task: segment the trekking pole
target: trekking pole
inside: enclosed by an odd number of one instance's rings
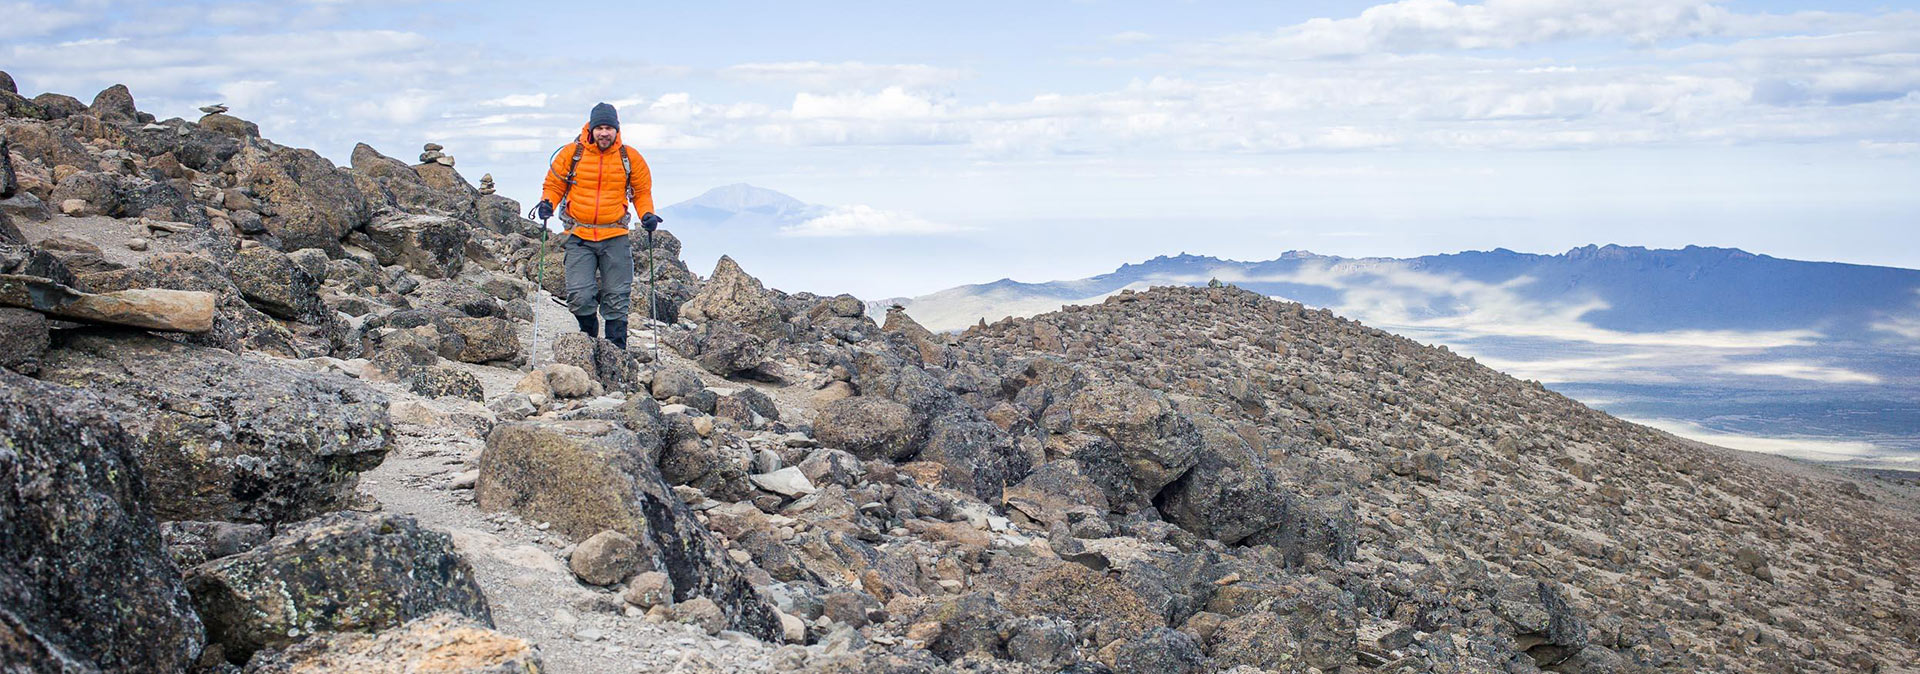
[[[532,337],[529,347],[529,357],[528,366],[530,370],[537,366],[538,343],[539,333],[537,311],[538,305],[537,301],[539,293],[544,292],[544,264],[545,250],[549,232],[546,219],[541,219],[540,243],[536,260],[536,288],[533,295],[530,299],[530,307],[537,310],[532,319]],[[531,221],[538,210],[537,206],[528,212],[528,219]]]
[[[654,336],[653,353],[653,360],[656,364],[660,362],[659,347],[663,330],[654,324],[659,322],[657,317],[656,302],[655,281],[657,274],[655,263],[652,229],[647,229],[648,266],[649,276],[648,282],[649,290],[649,327]]]

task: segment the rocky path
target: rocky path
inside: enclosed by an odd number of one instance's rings
[[[498,630],[535,642],[552,674],[586,674],[626,672],[761,672],[788,669],[805,659],[805,648],[765,643],[731,631],[711,637],[695,626],[655,621],[622,601],[617,589],[592,588],[577,581],[565,562],[574,545],[537,522],[528,522],[510,514],[483,512],[474,501],[473,484],[484,439],[481,421],[469,403],[450,398],[423,398],[396,384],[372,382],[392,399],[399,439],[383,465],[362,475],[361,491],[372,496],[384,511],[415,517],[422,525],[448,532],[473,567],[491,605]],[[544,298],[534,304],[542,342],[576,328],[568,311]],[[523,372],[476,365],[461,366],[481,380],[489,400],[510,391]],[[635,349],[651,347],[651,333],[639,332],[632,343]],[[801,400],[773,386],[779,401]],[[744,386],[712,377],[709,385]],[[520,338],[531,341],[533,330],[523,327]],[[681,360],[669,351],[662,350],[669,363]]]

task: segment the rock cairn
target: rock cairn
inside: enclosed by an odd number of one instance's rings
[[[419,158],[420,164],[427,164],[432,163],[450,167],[454,166],[455,162],[453,157],[444,153],[442,145],[434,143],[426,143]]]
[[[481,195],[490,195],[496,193],[494,180],[490,173],[486,173],[480,178],[479,191]]]

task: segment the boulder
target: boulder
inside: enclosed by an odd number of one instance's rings
[[[9,671],[39,672],[92,671],[185,672],[206,644],[201,621],[162,546],[159,525],[148,502],[146,477],[134,455],[141,441],[120,426],[100,396],[0,371],[0,586],[0,659]]]
[[[595,338],[578,331],[563,333],[554,339],[553,350],[554,362],[575,366],[584,371],[608,391],[633,391],[643,389],[640,364],[633,353],[620,349],[604,338]]]
[[[1091,474],[1100,475],[1102,470],[1125,477],[1137,496],[1150,498],[1197,463],[1201,439],[1191,420],[1176,410],[1164,394],[1134,385],[1114,383],[1096,383],[1080,389],[1066,402],[1074,429],[1106,441],[1087,445],[1095,450],[1078,452],[1075,456]],[[1127,485],[1103,485],[1117,488]]]
[[[131,124],[137,121],[138,115],[133,98],[128,88],[123,84],[115,84],[97,94],[88,112],[104,121]]]
[[[1164,489],[1156,503],[1167,520],[1201,537],[1215,539],[1227,544],[1235,544],[1257,533],[1271,529],[1285,521],[1293,506],[1293,492],[1284,486],[1263,455],[1222,422],[1208,418],[1201,425],[1201,444],[1196,461],[1191,469]]]
[[[157,254],[143,262],[142,267],[88,275],[84,281],[93,292],[142,289],[161,289],[212,293],[215,297],[210,330],[185,338],[184,342],[238,351],[245,350],[259,351],[290,357],[307,357],[327,354],[313,353],[298,345],[296,336],[283,325],[250,305],[230,280],[223,266],[209,257],[177,252]]]
[[[353,496],[358,474],[382,462],[394,439],[384,396],[342,375],[301,373],[255,358],[243,358],[221,350],[189,346],[147,336],[85,333],[64,340],[47,353],[42,365],[41,379],[111,395],[107,407],[140,439],[137,458],[148,477],[155,510],[165,519],[276,523],[296,520],[345,507]]]
[[[681,308],[680,317],[700,323],[725,322],[739,327],[743,331],[765,340],[775,339],[786,336],[787,330],[784,319],[767,291],[757,279],[747,275],[731,257],[722,256],[716,266],[712,276],[694,297]]]
[[[866,395],[832,401],[817,413],[813,422],[816,441],[826,446],[843,449],[865,459],[903,460],[911,456],[920,443],[908,406],[881,398]]]
[[[650,385],[650,394],[657,400],[667,400],[689,396],[704,389],[705,385],[696,373],[685,369],[669,368],[656,372]]]
[[[512,322],[501,318],[481,318],[449,318],[443,322],[451,331],[462,338],[462,346],[453,359],[463,362],[478,363],[516,359],[520,352],[521,345]]]
[[[418,395],[435,398],[442,397],[450,397],[479,402],[485,401],[484,388],[478,377],[464,370],[444,365],[430,365],[408,369],[405,378],[410,391]]]
[[[41,313],[18,308],[0,307],[0,367],[30,375],[38,373],[40,360],[50,345],[50,331],[48,319]]]
[[[373,251],[381,265],[400,265],[414,273],[427,278],[451,278],[457,275],[466,264],[465,252],[468,236],[466,225],[456,220],[442,216],[390,212],[377,218],[367,226],[367,233],[374,247]]]
[[[1004,493],[1007,505],[1036,521],[1045,524],[1068,521],[1071,514],[1077,511],[1087,510],[1096,516],[1103,516],[1110,510],[1107,497],[1100,487],[1081,473],[1078,462],[1071,459],[1060,459],[1042,464],[1030,472],[1024,480],[1006,489]]]
[[[0,305],[27,308],[57,317],[93,323],[169,331],[203,333],[214,329],[215,296],[204,292],[158,289],[137,289],[100,293],[84,293],[44,278],[0,273]]]
[[[549,522],[562,534],[580,540],[606,529],[624,533],[655,555],[640,566],[665,571],[672,580],[675,601],[683,602],[701,596],[712,600],[722,609],[729,627],[768,640],[779,639],[780,626],[770,607],[765,604],[713,534],[700,524],[659,473],[656,460],[663,440],[656,428],[634,429],[601,419],[555,422],[522,422],[497,425],[489,435],[481,456],[476,498],[483,509],[512,511],[526,518]]]
[[[31,100],[45,112],[48,119],[63,119],[85,113],[87,106],[77,99],[67,95],[49,92],[37,95]]]
[[[1117,674],[1193,674],[1208,671],[1205,652],[1195,637],[1163,626],[1124,643],[1114,652],[1113,665]]]
[[[1564,591],[1552,583],[1527,578],[1512,578],[1498,584],[1490,604],[1494,614],[1506,622],[1512,629],[1511,635],[1517,650],[1526,651],[1541,666],[1555,665],[1581,651],[1589,645],[1587,624],[1574,611]]]
[[[262,652],[247,663],[245,674],[413,674],[426,671],[438,674],[534,674],[545,671],[538,649],[527,640],[500,633],[482,623],[455,613],[442,612],[417,619],[374,635],[359,633],[332,633],[311,637],[280,651]]]
[[[569,568],[581,582],[591,585],[608,586],[620,583],[632,575],[643,558],[640,548],[634,539],[617,531],[603,530],[577,545],[569,559]],[[645,557],[651,559],[652,553]]]
[[[77,172],[59,179],[50,197],[51,204],[62,204],[73,201],[81,202],[80,207],[73,212],[68,212],[62,207],[64,214],[75,217],[88,216],[120,217],[126,215],[123,196],[124,192],[119,175],[100,172]]]
[[[257,650],[282,647],[308,636],[329,632],[377,632],[444,610],[492,626],[489,605],[467,562],[456,552],[449,535],[420,527],[412,518],[394,514],[338,512],[289,527],[260,548],[200,565],[187,572],[187,583],[212,640],[222,645],[229,659],[240,663]]]
[[[684,356],[690,357],[706,371],[725,376],[756,370],[766,362],[766,344],[761,338],[726,322],[710,322],[703,325],[697,332],[681,333],[672,346]]]
[[[329,313],[318,294],[320,280],[305,268],[297,264],[285,253],[261,245],[239,250],[227,267],[234,285],[249,304],[267,314],[282,319],[321,323]]]
[[[1358,646],[1357,631],[1360,616],[1349,594],[1328,582],[1312,577],[1300,577],[1282,584],[1247,590],[1239,594],[1214,596],[1206,610],[1228,616],[1205,640],[1215,667],[1226,668],[1243,665],[1265,668],[1284,662],[1330,670],[1350,662]]]
[[[245,186],[270,207],[272,215],[265,220],[267,231],[281,243],[284,250],[314,247],[336,252],[340,250],[339,240],[349,232],[367,223],[371,214],[366,198],[355,185],[350,175],[313,151],[277,146],[260,157],[261,150],[250,148],[240,154],[250,169],[245,176]]]
[[[197,123],[199,128],[232,140],[241,141],[260,138],[260,131],[257,124],[225,113],[211,113],[203,116]]]

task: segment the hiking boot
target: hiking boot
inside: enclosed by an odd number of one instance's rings
[[[596,315],[589,314],[584,316],[575,315],[580,331],[591,337],[598,337],[598,321]]]
[[[605,327],[606,339],[618,348],[624,351],[627,347],[627,335],[628,321],[624,319],[610,319],[605,320]]]

